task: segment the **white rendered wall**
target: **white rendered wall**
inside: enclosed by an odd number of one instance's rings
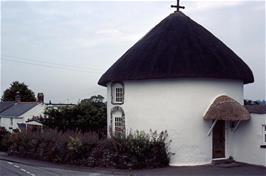
[[[232,141],[233,139],[232,146],[232,150],[233,156],[236,161],[252,164],[266,166],[266,148],[261,148],[260,146],[262,145],[263,141],[262,125],[266,125],[266,114],[251,114],[251,118],[249,121],[241,122],[237,130],[232,136]]]
[[[5,127],[6,129],[7,130],[11,132],[13,131],[11,130],[14,129],[18,128],[18,127],[17,123],[21,123],[23,122],[23,118],[13,118],[13,125],[11,125],[11,118],[9,117],[1,117],[0,127],[1,125],[1,127]],[[9,128],[13,128],[11,129]]]
[[[46,105],[41,103],[37,105],[25,113],[20,116],[23,117],[25,123],[27,120],[34,118],[32,117],[34,116],[43,116],[44,114],[44,113],[46,106]]]
[[[212,135],[208,136],[207,133],[211,125],[211,121],[207,121],[203,120],[203,116],[213,101],[220,95],[227,95],[242,103],[243,101],[243,85],[241,81],[209,79],[175,79],[170,80],[154,80],[132,81],[124,82],[125,92],[125,99],[123,105],[118,105],[122,107],[125,113],[125,121],[127,131],[132,130],[142,130],[149,131],[150,129],[159,131],[168,130],[169,138],[173,140],[171,144],[171,152],[175,153],[170,162],[170,165],[194,165],[211,163],[212,157]],[[108,127],[110,122],[110,110],[116,105],[112,105],[110,101],[111,95],[110,84],[108,84],[108,102],[107,106],[108,122]]]

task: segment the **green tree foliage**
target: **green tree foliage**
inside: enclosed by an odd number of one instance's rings
[[[70,130],[74,131],[89,132],[96,132],[101,135],[106,133],[107,120],[106,113],[106,103],[103,103],[104,97],[100,95],[95,96],[90,97],[92,98],[82,100],[78,105],[70,106],[55,108],[47,108],[45,112],[46,117],[39,120],[48,128],[56,129],[64,132]]]
[[[36,101],[35,95],[33,91],[28,88],[29,87],[22,82],[23,83],[21,83],[17,81],[13,81],[15,82],[11,83],[10,87],[4,91],[4,93],[2,97],[2,101],[14,101],[17,94],[17,92],[19,92],[21,97],[21,101],[28,102]]]

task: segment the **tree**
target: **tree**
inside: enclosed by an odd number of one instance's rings
[[[45,112],[46,117],[39,119],[46,127],[56,129],[63,132],[68,130],[86,132],[95,132],[99,134],[99,136],[106,136],[107,123],[106,104],[104,101],[103,103],[104,97],[100,95],[95,96],[90,97],[92,98],[82,100],[79,104],[72,106],[68,106],[56,108],[47,108]]]
[[[17,92],[19,92],[21,99],[21,101],[25,102],[29,102],[36,101],[35,95],[33,91],[29,89],[27,85],[22,82],[23,83],[21,83],[17,81],[13,81],[15,82],[11,83],[10,87],[4,91],[2,98],[2,101],[14,101],[17,94]]]

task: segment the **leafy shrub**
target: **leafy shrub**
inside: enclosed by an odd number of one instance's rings
[[[114,147],[119,157],[116,161],[116,168],[131,168],[135,169],[153,167],[161,167],[169,165],[170,156],[173,154],[169,152],[169,145],[172,141],[166,141],[168,137],[167,131],[163,131],[160,133],[150,131],[150,133],[148,134],[141,131],[137,131],[134,133],[129,135],[124,139],[122,138],[114,139]]]
[[[9,154],[54,162],[61,163],[66,163],[82,165],[93,167],[102,167],[126,169],[129,168],[136,169],[154,167],[163,167],[168,165],[171,154],[169,151],[169,145],[171,141],[167,141],[168,136],[166,131],[159,133],[150,131],[149,134],[143,132],[137,131],[123,138],[100,139],[96,133],[81,133],[67,132],[63,133],[55,130],[45,130],[44,133],[30,132],[26,133],[24,132],[11,134],[9,140],[12,145],[9,148]]]
[[[98,95],[90,98],[81,100],[77,105],[73,105],[60,107],[53,107],[55,108],[50,107],[46,108],[45,113],[45,117],[37,117],[33,119],[40,121],[45,127],[53,129],[57,129],[59,131],[65,132],[69,130],[76,131],[80,131],[84,133],[87,132],[95,132],[99,134],[99,137],[105,138],[106,136],[107,115],[106,112],[106,103],[103,102],[104,96]]]
[[[9,146],[9,141],[8,141],[10,134],[4,127],[0,127],[0,151],[7,151]]]

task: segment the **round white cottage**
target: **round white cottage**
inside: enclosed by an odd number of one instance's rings
[[[170,162],[171,165],[191,165],[206,164],[211,162],[213,158],[225,158],[231,156],[234,149],[232,132],[231,128],[237,124],[232,122],[249,119],[248,112],[241,105],[243,102],[243,84],[252,83],[254,80],[252,72],[246,64],[230,49],[212,34],[208,31],[181,12],[177,11],[164,19],[139,41],[124,54],[101,78],[99,84],[107,87],[108,136],[127,132],[131,130],[140,130],[149,131],[150,129],[159,131],[167,130],[170,138],[173,142],[171,144],[171,152],[175,153]],[[213,112],[217,113],[213,117],[209,117]],[[226,94],[226,98],[217,98]],[[207,109],[212,108],[210,113]]]

